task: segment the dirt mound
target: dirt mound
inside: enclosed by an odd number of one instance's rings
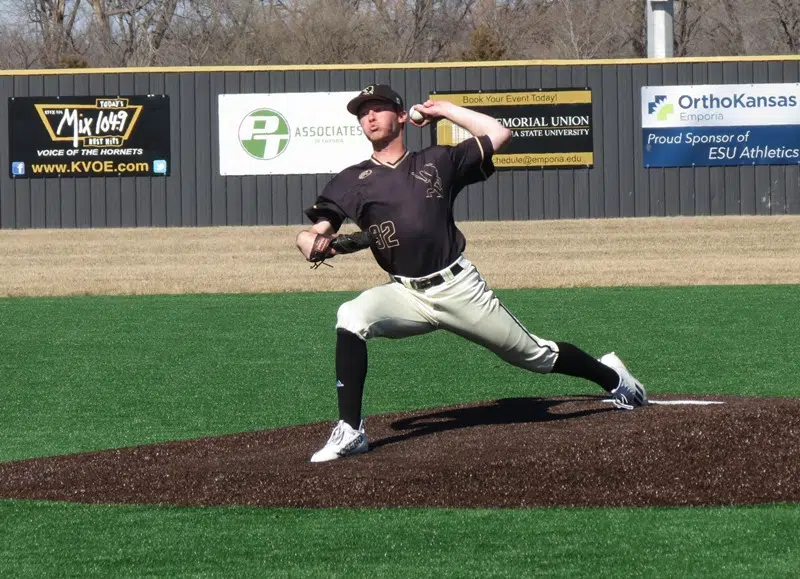
[[[368,454],[323,464],[310,464],[307,459],[330,435],[331,424],[326,423],[56,457],[0,463],[0,497],[99,503],[161,503],[181,505],[238,505],[328,507],[424,506],[461,507],[721,505],[800,501],[800,400],[781,398],[701,397],[658,396],[659,401],[687,398],[725,401],[720,405],[654,405],[631,412],[613,410],[599,397],[521,398],[370,417],[367,427],[372,449]]]

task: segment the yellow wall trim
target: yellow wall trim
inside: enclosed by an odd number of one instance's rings
[[[306,65],[256,66],[207,66],[185,67],[139,67],[117,68],[0,70],[0,76],[66,75],[85,74],[180,73],[247,72],[312,71],[339,70],[374,70],[462,68],[514,67],[535,66],[579,66],[669,64],[694,63],[751,62],[800,61],[800,55],[761,55],[757,56],[695,57],[653,59],[604,59],[582,60],[525,60],[482,62],[397,63]]]

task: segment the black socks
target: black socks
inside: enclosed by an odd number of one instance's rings
[[[561,342],[557,342],[559,349],[559,354],[552,372],[586,379],[596,383],[609,392],[618,386],[620,378],[616,371],[597,360],[572,344]]]
[[[338,400],[339,417],[355,429],[359,428],[361,417],[363,389],[367,371],[367,349],[366,342],[351,332],[340,329],[337,330],[336,359],[337,394]]]
[[[367,347],[366,342],[354,334],[340,328],[337,332],[336,355],[336,369],[339,418],[355,429],[359,429],[361,418],[363,390],[367,372]],[[570,343],[558,342],[559,354],[552,372],[586,379],[596,383],[609,392],[617,387],[620,379],[617,372]]]

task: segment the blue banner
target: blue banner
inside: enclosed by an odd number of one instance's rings
[[[643,128],[643,162],[646,167],[734,166],[743,165],[779,165],[800,164],[800,127],[796,125],[774,125],[770,126],[721,126],[654,128]]]

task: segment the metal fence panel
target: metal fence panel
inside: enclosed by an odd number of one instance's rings
[[[39,72],[12,71],[0,76],[0,98],[31,96],[72,96],[163,93],[170,96],[172,173],[166,177],[116,177],[12,179],[8,170],[11,160],[5,147],[0,152],[0,228],[56,228],[299,224],[306,221],[303,210],[311,204],[332,175],[220,176],[217,103],[219,94],[354,91],[372,82],[390,83],[404,96],[408,105],[424,101],[430,93],[441,91],[496,91],[546,88],[591,88],[593,97],[594,168],[501,171],[486,183],[470,186],[455,202],[456,220],[506,220],[703,215],[799,214],[800,210],[800,167],[796,165],[721,167],[643,168],[639,90],[645,85],[726,84],[799,82],[800,59],[791,56],[769,59],[737,59],[548,63],[500,63],[397,67],[220,69],[157,69]],[[407,146],[416,149],[431,145],[431,131],[412,128],[407,131]],[[0,108],[0,133],[9,134],[8,106]]]

